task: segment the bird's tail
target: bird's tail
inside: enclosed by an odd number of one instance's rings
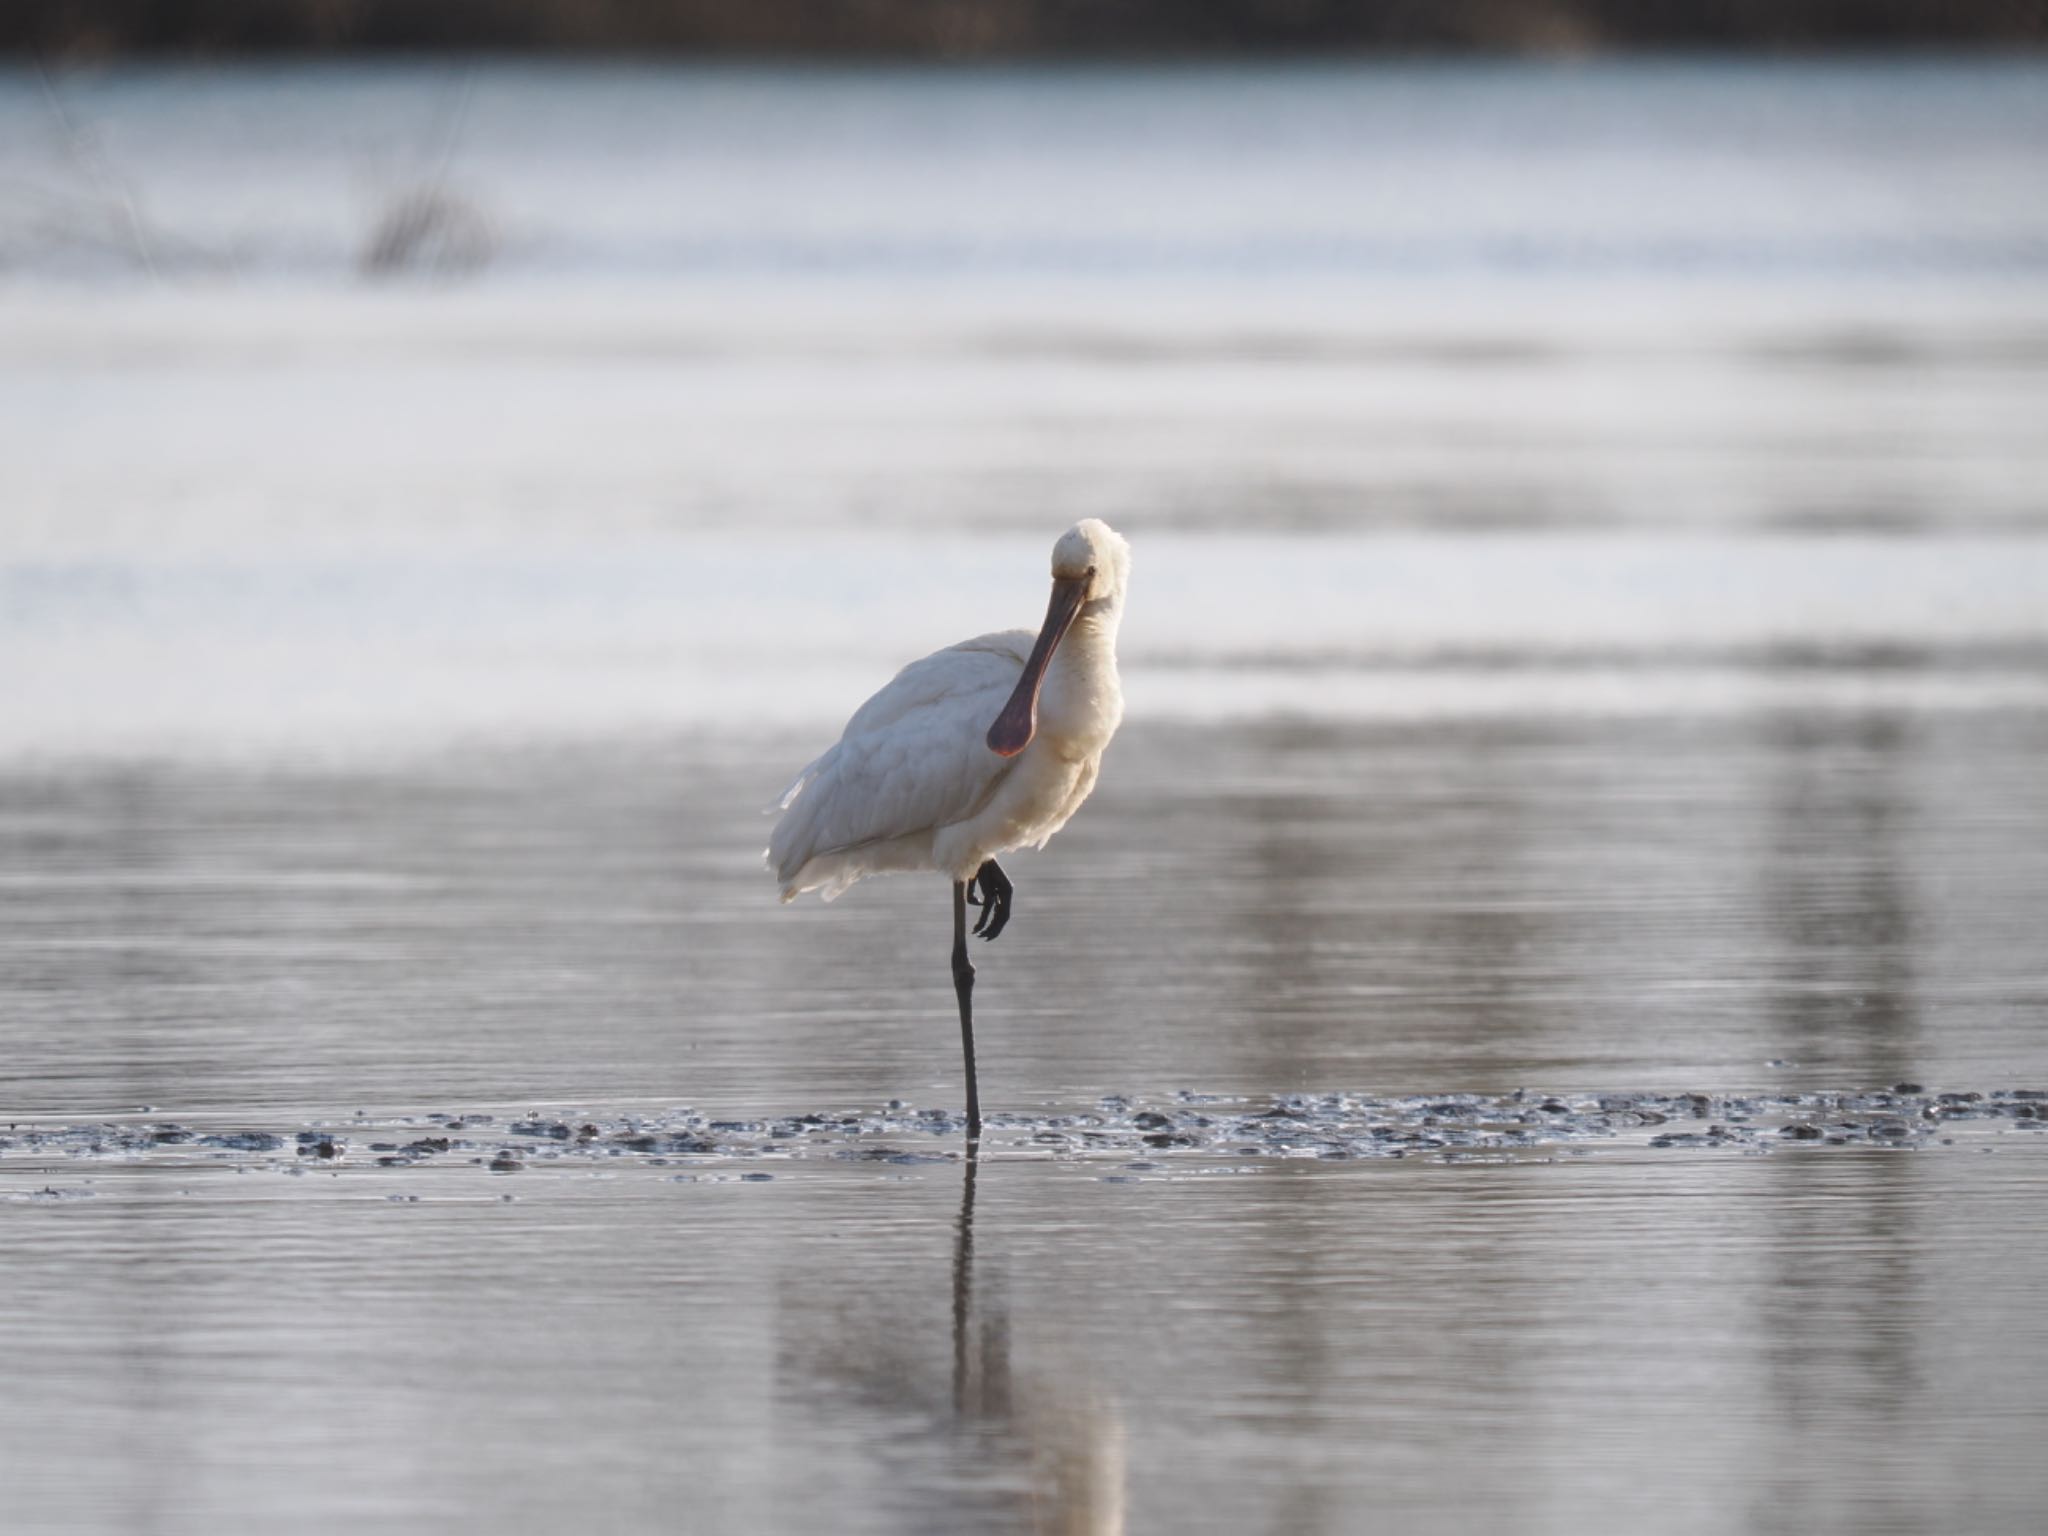
[[[824,765],[829,753],[805,765],[775,801],[761,808],[761,814],[775,814],[787,810]]]
[[[764,864],[785,884],[781,899],[788,903],[799,893],[794,878],[805,861],[803,857],[793,857],[790,845],[798,829],[792,821],[784,820],[777,825],[771,834],[770,846],[764,850]],[[832,749],[807,765],[800,771],[774,803],[763,808],[763,814],[787,813],[804,790],[829,766],[838,747]],[[798,821],[808,820],[800,811]]]

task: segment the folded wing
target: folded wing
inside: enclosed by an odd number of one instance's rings
[[[767,856],[788,900],[805,890],[822,889],[828,899],[867,873],[930,867],[930,832],[972,815],[985,805],[1011,763],[988,749],[984,736],[1019,678],[1033,636],[1021,630],[985,635],[914,661],[856,711],[839,742],[803,770],[779,802],[784,813],[773,831]]]

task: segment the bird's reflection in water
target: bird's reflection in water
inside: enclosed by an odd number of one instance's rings
[[[953,1398],[956,1417],[963,1422],[1007,1415],[1010,1402],[1008,1311],[1002,1306],[986,1306],[978,1313],[974,1301],[974,1217],[979,1158],[971,1153],[964,1165],[961,1202],[955,1230],[952,1278]]]
[[[909,1528],[1021,1530],[1056,1536],[1113,1536],[1125,1529],[1125,1453],[1121,1417],[1077,1354],[1027,1328],[1022,1343],[1014,1329],[1001,1264],[976,1226],[978,1182],[988,1174],[970,1157],[964,1165],[959,1208],[950,1235],[950,1329],[933,1329],[934,1288],[912,1272],[887,1293],[865,1292],[821,1305],[809,1296],[785,1297],[784,1317],[800,1330],[782,1341],[784,1375],[813,1405],[821,1382],[832,1410],[858,1413],[862,1467],[846,1469],[849,1481],[873,1482],[876,1503],[900,1511]],[[942,1337],[950,1342],[949,1363],[931,1346]],[[906,1270],[919,1267],[906,1251]]]
[[[1003,1303],[999,1281],[977,1306],[975,1266],[975,1221],[979,1159],[970,1155],[965,1164],[953,1255],[953,1395],[956,1424],[970,1430],[990,1425],[1014,1436],[1034,1475],[1028,1529],[1067,1536],[1102,1536],[1123,1531],[1125,1470],[1122,1423],[1114,1408],[1071,1360],[1051,1379],[1028,1372],[1021,1382],[1013,1376],[1008,1309]]]

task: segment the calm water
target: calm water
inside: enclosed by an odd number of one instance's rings
[[[191,1533],[261,1523],[606,1523],[629,1530],[1118,1531],[2034,1531],[2042,1498],[2046,1125],[2015,1094],[2047,1090],[2048,712],[2048,72],[2027,65],[942,74],[338,69],[0,77],[0,1225],[5,1225],[0,1530]],[[905,879],[782,910],[758,864],[765,804],[893,665],[954,637],[1036,618],[1051,537],[1092,513],[1134,540],[1128,722],[1090,807],[1018,876],[1017,921],[979,960],[983,1095],[1002,1123],[977,1169],[952,1157],[960,1095],[942,887]],[[1249,1116],[1334,1095],[1500,1096],[1534,1127],[1474,1143],[1173,1138],[1212,1102]],[[490,249],[480,271],[369,280],[356,271],[392,201],[425,184],[457,197]],[[1909,1135],[1787,1138],[1745,1106],[1921,1083]],[[1608,1134],[1595,1107],[1709,1094],[1699,1117]],[[711,1151],[634,1148],[637,1128],[718,1123]],[[776,1138],[770,1118],[846,1114],[846,1132]]]

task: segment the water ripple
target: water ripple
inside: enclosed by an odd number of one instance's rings
[[[2048,1128],[2048,1089],[1929,1090],[1912,1083],[1885,1089],[1741,1095],[1696,1093],[1462,1093],[1380,1097],[1338,1092],[1246,1099],[1185,1091],[1157,1101],[1111,1096],[1084,1111],[1042,1115],[998,1113],[986,1119],[984,1158],[1082,1161],[1142,1158],[1138,1171],[1172,1173],[1215,1155],[1254,1160],[1467,1159],[1670,1149],[1758,1154],[1785,1148],[1916,1148]],[[838,1110],[762,1119],[710,1119],[686,1106],[649,1115],[508,1118],[480,1112],[318,1120],[298,1128],[200,1128],[162,1119],[10,1126],[0,1138],[0,1173],[45,1177],[55,1161],[182,1168],[230,1166],[252,1170],[299,1172],[309,1167],[392,1170],[462,1164],[496,1175],[553,1167],[710,1168],[826,1160],[911,1166],[951,1161],[963,1155],[964,1122],[952,1111],[898,1103],[879,1110]],[[12,1201],[51,1203],[66,1192],[43,1187],[5,1192]]]

